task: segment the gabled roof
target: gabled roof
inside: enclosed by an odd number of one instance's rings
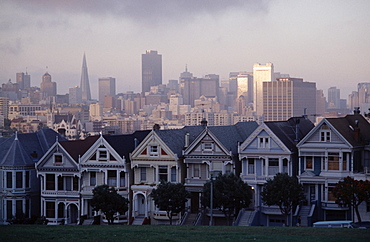
[[[370,125],[368,121],[361,115],[352,114],[354,115],[347,115],[341,118],[328,118],[326,119],[352,146],[361,146],[370,144]],[[356,130],[358,130],[358,140],[356,140],[355,135]]]
[[[257,122],[252,121],[250,122],[240,122],[235,125],[227,126],[214,126],[208,127],[212,132],[224,146],[234,154],[237,154],[238,150],[238,143],[242,143],[258,126]]]
[[[51,129],[43,129],[33,133],[26,133],[16,134],[11,137],[4,138],[0,139],[0,166],[26,166],[30,165],[33,166],[47,151],[50,147],[54,144],[58,136],[58,140],[66,140],[62,136]]]
[[[79,157],[83,155],[96,141],[99,137],[100,136],[90,136],[83,140],[63,141],[59,142],[60,144],[69,154],[78,164],[79,161]]]
[[[286,147],[290,149],[294,149],[298,141],[302,139],[314,128],[314,124],[309,120],[303,117],[293,117],[285,121],[274,121],[264,122],[267,127],[283,142]]]
[[[121,157],[125,157],[127,163],[129,160],[129,155],[135,148],[135,146],[139,144],[150,132],[150,130],[145,130],[143,131],[136,131],[132,134],[104,136],[104,138],[111,146],[120,156]]]
[[[233,155],[237,153],[237,146],[238,142],[243,142],[259,125],[255,122],[240,122],[235,125],[225,126],[207,126],[207,129],[212,132],[225,148],[232,151]],[[185,137],[188,132],[189,136],[189,145],[193,143],[196,138],[204,131],[205,127],[200,125],[198,126],[186,126],[182,129],[164,130],[157,130],[156,132],[163,142],[175,153],[180,157],[182,156],[182,151],[185,147]]]

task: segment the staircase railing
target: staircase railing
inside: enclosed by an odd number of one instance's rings
[[[193,225],[199,225],[199,224],[201,220],[202,214],[203,213],[199,212],[196,218],[193,223]]]
[[[179,225],[183,225],[188,217],[188,214],[190,214],[186,211],[179,222]]]
[[[244,214],[245,210],[243,207],[242,210],[241,208],[236,219],[233,223],[232,226],[238,226],[240,222],[240,221],[242,218]]]

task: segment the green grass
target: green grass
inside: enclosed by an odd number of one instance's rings
[[[205,226],[157,226],[153,225],[147,226],[129,226],[125,225],[101,226],[51,226],[29,225],[5,225],[0,227],[0,241],[100,241],[189,241],[193,242],[200,241],[273,241],[277,242],[284,241],[350,241],[355,242],[370,241],[370,229],[323,228],[287,227],[235,227],[217,226],[213,227]]]

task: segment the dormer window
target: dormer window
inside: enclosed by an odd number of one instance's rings
[[[63,164],[63,156],[60,154],[54,154],[54,164],[55,166],[59,166]]]
[[[323,142],[330,142],[331,140],[331,133],[329,127],[325,124],[321,127],[320,136],[320,141]]]
[[[208,152],[214,151],[213,150],[213,144],[211,143],[203,143],[203,151]]]
[[[258,148],[269,148],[270,146],[270,138],[268,137],[259,137],[258,140]]]
[[[108,151],[105,149],[99,149],[97,153],[98,155],[98,160],[101,161],[107,161],[108,159]]]
[[[159,152],[158,151],[158,146],[154,145],[150,146],[150,151],[149,149],[150,156],[158,156]]]

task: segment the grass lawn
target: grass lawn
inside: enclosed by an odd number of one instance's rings
[[[274,241],[323,241],[327,242],[332,241],[350,241],[355,242],[366,241],[370,241],[370,229],[323,228],[301,227],[235,227],[217,226],[213,227],[205,226],[158,226],[154,225],[144,226],[129,226],[125,225],[99,226],[53,226],[31,225],[5,225],[0,227],[0,241],[100,241],[190,241],[194,242],[199,241]]]

